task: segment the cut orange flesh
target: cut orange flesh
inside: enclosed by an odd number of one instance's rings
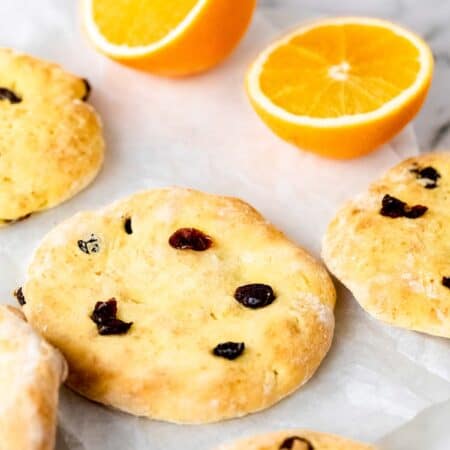
[[[251,101],[259,115],[277,134],[302,148],[335,158],[348,158],[368,153],[390,139],[406,125],[418,111],[427,93],[432,76],[433,60],[428,46],[416,35],[388,22],[376,19],[356,18],[337,18],[317,22],[304,27],[274,44],[261,54],[250,69],[247,78],[247,89]]]
[[[248,26],[257,0],[154,0],[150,1],[136,0],[84,0],[84,20],[89,37],[97,48],[103,53],[119,61],[137,68],[161,74],[174,76],[187,75],[205,70],[220,62],[230,53],[240,40]]]
[[[95,0],[92,4],[92,10],[93,18],[100,32],[111,44],[120,45],[125,45],[130,47],[150,45],[162,39],[182,22],[198,2],[197,0],[185,0],[177,2],[175,8],[173,2],[165,0],[158,0],[131,2],[127,0],[115,0],[112,8],[111,0]],[[136,18],[145,18],[145,20],[136,20]]]

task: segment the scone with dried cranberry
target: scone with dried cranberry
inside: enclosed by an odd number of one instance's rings
[[[59,387],[67,372],[66,364],[60,353],[41,338],[24,319],[23,314],[17,309],[0,304],[0,450],[53,450],[55,439]]]
[[[349,440],[338,436],[310,431],[304,430],[288,430],[254,436],[249,438],[243,439],[233,443],[223,445],[215,450],[377,450],[373,446]]]
[[[449,338],[450,330],[450,153],[430,153],[404,161],[389,171],[366,192],[343,206],[329,226],[323,244],[323,257],[329,268],[350,290],[361,305],[374,317],[393,325]]]
[[[0,48],[0,226],[19,221],[40,210],[51,208],[73,196],[87,186],[94,178],[100,169],[103,159],[104,145],[100,120],[93,108],[86,101],[91,90],[87,81],[68,73],[58,66],[8,49]]]
[[[139,193],[99,211],[81,213],[60,225],[47,235],[34,255],[24,287],[25,300],[24,311],[30,321],[49,341],[62,350],[70,365],[69,386],[86,397],[131,413],[169,421],[199,423],[235,417],[266,408],[294,391],[312,376],[329,349],[333,335],[335,290],[326,270],[308,254],[280,233],[249,205],[237,199],[216,196],[186,189],[170,188]]]

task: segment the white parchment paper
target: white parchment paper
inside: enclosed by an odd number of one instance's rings
[[[1,45],[12,47],[58,62],[74,72],[87,77],[93,86],[92,102],[103,117],[108,147],[105,167],[96,182],[78,197],[54,210],[37,215],[24,222],[0,231],[0,300],[12,303],[11,291],[23,281],[26,266],[32,251],[43,235],[59,222],[82,209],[97,208],[137,190],[175,184],[217,193],[239,196],[251,203],[293,239],[318,256],[321,237],[328,221],[341,202],[365,188],[369,181],[406,156],[418,153],[413,132],[409,128],[391,143],[370,156],[350,162],[329,161],[299,151],[272,135],[253,112],[246,99],[243,88],[243,75],[249,63],[261,48],[282,32],[284,16],[292,23],[293,11],[281,11],[274,27],[268,19],[268,10],[260,9],[246,38],[235,54],[222,66],[202,76],[181,80],[161,79],[127,69],[105,59],[93,51],[80,32],[75,0],[0,0],[2,23],[0,30]],[[207,426],[180,426],[137,418],[104,408],[63,389],[61,399],[58,450],[161,450],[166,449],[207,450],[224,441],[254,433],[289,427],[308,427],[376,443],[386,450],[450,450],[450,341],[388,327],[369,318],[344,288],[339,287],[336,336],[330,353],[314,378],[293,395],[267,411],[241,419]]]

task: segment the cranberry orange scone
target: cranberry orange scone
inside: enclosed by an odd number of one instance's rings
[[[0,48],[0,226],[16,222],[25,218],[34,212],[53,207],[75,195],[89,184],[97,174],[103,161],[104,144],[99,117],[87,101],[90,91],[89,83],[85,80],[68,73],[58,66],[8,49]]]
[[[34,255],[24,289],[25,300],[24,311],[30,322],[64,353],[71,369],[68,381],[70,387],[89,398],[134,414],[170,421],[188,423],[210,422],[242,415],[268,407],[292,392],[311,377],[329,349],[333,334],[335,293],[333,285],[325,269],[303,250],[291,242],[251,207],[238,199],[215,196],[187,189],[170,188],[139,193],[100,211],[80,213],[50,232]]]
[[[55,437],[59,387],[66,374],[66,364],[60,353],[41,338],[25,321],[22,313],[16,309],[8,306],[0,305],[0,450],[53,450]]]
[[[439,336],[450,337],[450,153],[432,153],[408,159],[390,170],[366,192],[344,206],[329,225],[323,244],[323,257],[329,268],[352,292],[357,300],[371,315],[390,324]]]
[[[338,436],[310,431],[304,430],[289,430],[259,435],[253,437],[240,440],[231,444],[227,444],[220,446],[217,450],[377,450],[373,446],[349,440]]]

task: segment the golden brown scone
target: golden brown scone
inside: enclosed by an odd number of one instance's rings
[[[283,431],[259,435],[237,441],[231,444],[224,444],[215,450],[377,450],[373,446],[349,440],[338,436],[305,430],[299,430],[295,429],[293,430]]]
[[[73,196],[87,186],[97,174],[103,161],[104,145],[100,120],[93,108],[86,102],[90,89],[87,81],[66,72],[58,66],[9,49],[0,48],[0,226],[16,222],[25,218],[37,211],[53,207]]]
[[[312,376],[330,347],[334,326],[335,290],[326,270],[309,255],[269,224],[249,205],[237,199],[221,197],[185,189],[171,188],[139,193],[100,211],[81,213],[57,227],[43,241],[33,258],[24,289],[26,300],[24,311],[31,323],[65,354],[71,370],[68,381],[69,386],[89,398],[134,414],[176,422],[210,422],[242,415],[268,407],[295,390]],[[242,287],[257,283],[266,286]],[[179,247],[194,246],[196,250]]]
[[[66,376],[67,369],[66,364],[61,354],[36,333],[26,322],[22,313],[18,309],[0,304],[0,450],[53,450],[54,446],[57,417],[57,409],[59,388],[61,383]]]
[[[439,336],[450,338],[450,153],[431,153],[406,160],[390,170],[366,192],[344,206],[329,225],[323,244],[323,257],[330,270],[348,287],[362,307],[375,317],[390,324]]]

